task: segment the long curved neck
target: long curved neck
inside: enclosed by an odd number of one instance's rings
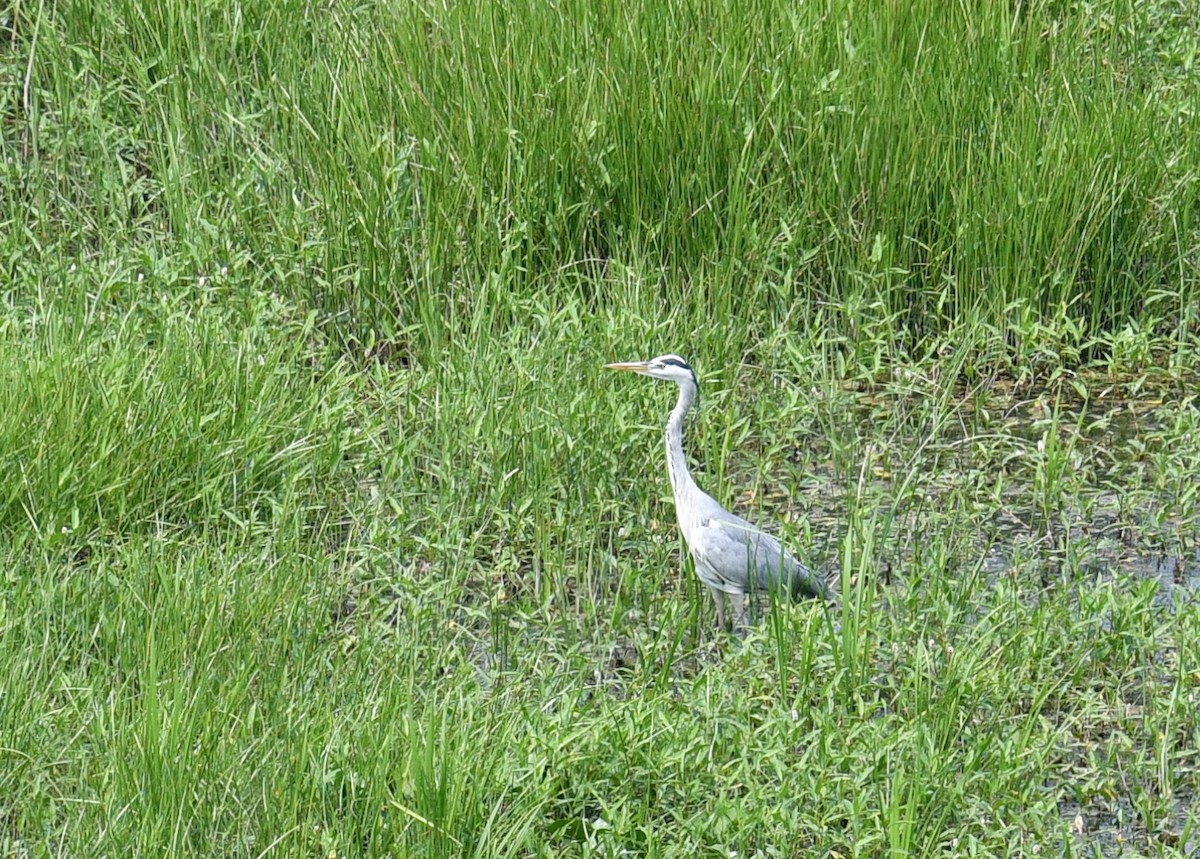
[[[669,476],[676,499],[682,498],[697,488],[688,468],[683,448],[683,428],[685,417],[694,402],[697,392],[697,385],[693,379],[678,383],[680,388],[678,400],[668,419],[665,437],[665,443]]]

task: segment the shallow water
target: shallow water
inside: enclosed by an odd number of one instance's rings
[[[792,495],[793,508],[773,513],[808,523],[817,539],[810,548],[816,565],[836,570],[836,536],[844,526],[852,492],[881,518],[894,517],[888,566],[901,573],[916,549],[914,545],[932,531],[960,545],[964,563],[977,563],[990,579],[1021,565],[1041,563],[1060,575],[1064,564],[1074,573],[1103,578],[1132,574],[1157,579],[1164,604],[1200,593],[1200,496],[1191,486],[1200,470],[1200,442],[1192,428],[1200,424],[1195,403],[1154,393],[1140,398],[1094,397],[1086,402],[1073,393],[1058,400],[1046,394],[1015,399],[1009,394],[965,400],[939,416],[902,396],[851,393],[841,406],[851,417],[847,434],[859,436],[838,443],[854,451],[836,468],[829,439],[808,439],[793,458],[805,474],[804,486]],[[753,479],[753,475],[733,473],[730,483]]]

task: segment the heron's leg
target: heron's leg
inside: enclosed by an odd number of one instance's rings
[[[739,631],[743,632],[748,629],[749,623],[747,608],[747,598],[746,594],[740,593],[731,593],[727,595],[733,611],[732,625],[735,632]]]
[[[711,592],[716,606],[717,625],[721,630],[725,629],[725,593],[716,588],[710,587]]]

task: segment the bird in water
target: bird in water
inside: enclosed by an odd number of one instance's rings
[[[668,474],[672,486],[678,522],[700,578],[709,589],[715,601],[718,627],[726,628],[726,599],[732,610],[732,622],[734,630],[744,630],[747,625],[746,595],[757,589],[789,594],[794,600],[803,597],[830,599],[830,591],[825,581],[786,551],[775,537],[762,531],[744,519],[730,512],[697,486],[690,473],[683,449],[683,427],[685,418],[698,393],[698,383],[694,372],[684,359],[675,354],[667,354],[645,361],[606,364],[609,369],[632,372],[678,384],[678,400],[668,419],[665,440]]]

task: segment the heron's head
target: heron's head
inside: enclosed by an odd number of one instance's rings
[[[657,379],[673,381],[680,385],[689,382],[696,385],[696,377],[690,366],[682,357],[672,354],[665,354],[646,361],[612,363],[605,366],[610,369],[633,372]]]

